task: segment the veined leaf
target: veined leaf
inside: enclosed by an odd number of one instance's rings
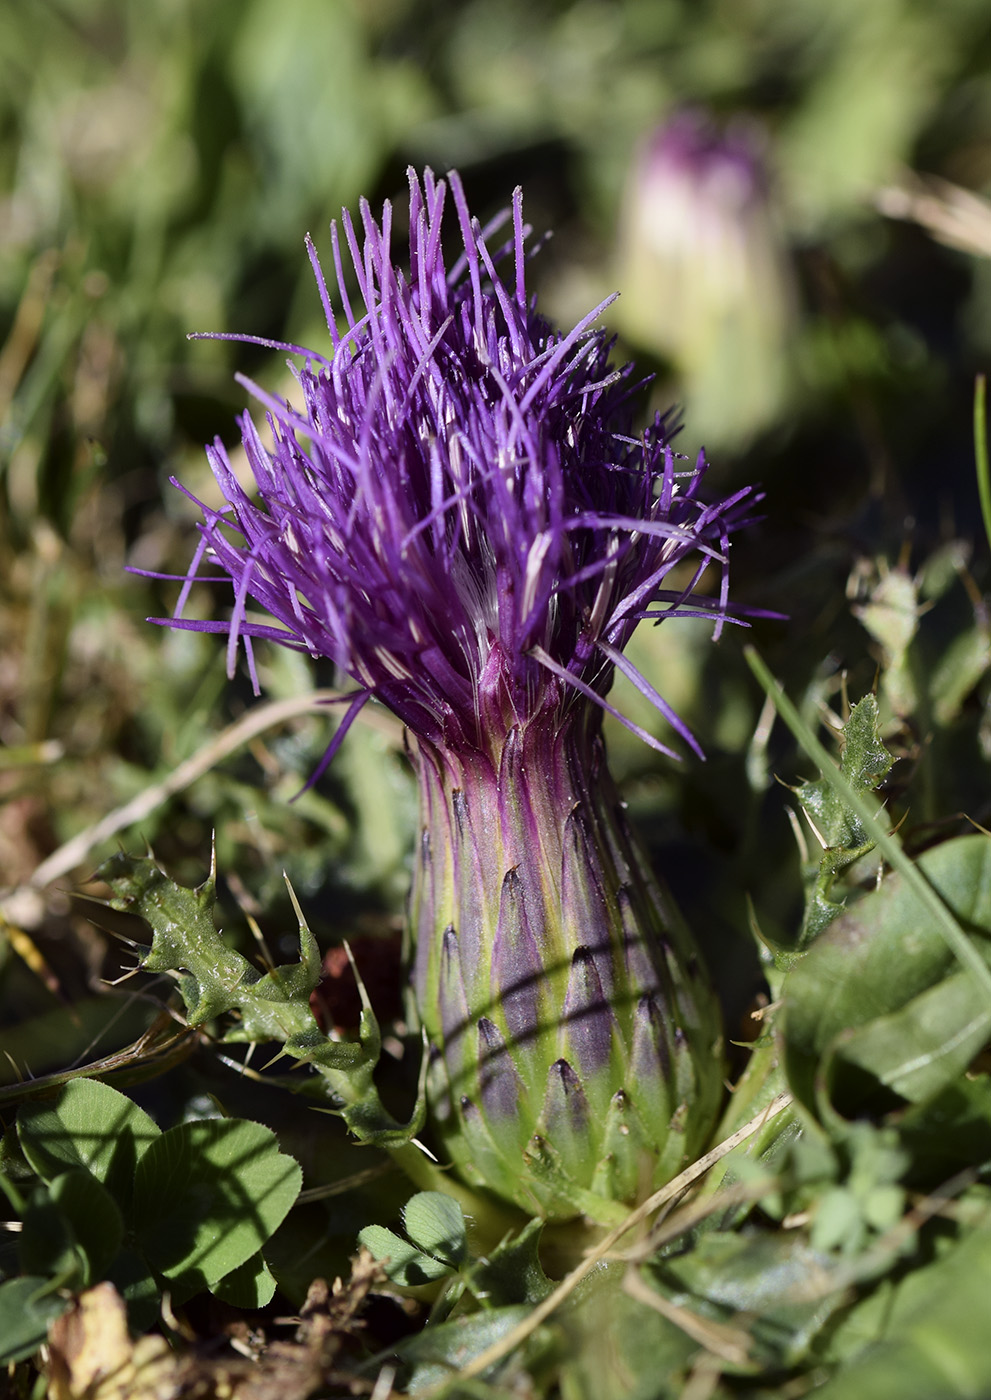
[[[264,1126],[243,1120],[210,1119],[182,1124],[162,1134],[142,1157],[135,1178],[134,1219],[138,1246],[158,1274],[168,1280],[170,1290],[180,1302],[204,1288],[212,1288],[256,1254],[288,1213],[301,1188],[302,1174],[297,1162],[279,1151],[276,1136]]]
[[[954,956],[929,906],[897,872],[833,923],[788,975],[783,984],[785,1065],[792,1087],[808,1108],[815,1108],[815,1072],[832,1046],[853,1045],[857,1063],[912,1099],[933,1090],[956,1072],[968,1046],[979,1048],[982,987],[971,993],[967,980],[958,983]],[[975,931],[991,929],[991,839],[978,835],[954,839],[921,855],[918,864],[921,873],[963,926]],[[888,1017],[896,1018],[859,1038],[852,1033]],[[953,968],[951,991],[930,993]],[[991,951],[986,937],[973,942],[986,960]],[[965,1023],[972,1028],[957,1045],[958,1059],[953,1058],[955,1040]],[[929,997],[909,1012],[909,1003],[929,992]],[[954,1018],[939,1026],[941,1014]]]
[[[18,1139],[27,1161],[42,1180],[50,1182],[69,1168],[83,1167],[104,1184],[115,1201],[125,1211],[130,1200],[135,1169],[143,1153],[160,1135],[160,1131],[148,1114],[115,1089],[94,1080],[80,1079],[67,1082],[54,1102],[30,1102],[21,1106],[17,1118]]]

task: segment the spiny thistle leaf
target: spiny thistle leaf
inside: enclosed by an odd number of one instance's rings
[[[109,906],[141,916],[152,927],[153,941],[141,964],[145,971],[172,973],[176,978],[190,1024],[197,1026],[230,1014],[237,1018],[220,1036],[224,1043],[280,1042],[285,1055],[312,1066],[323,1078],[341,1116],[360,1140],[384,1147],[401,1146],[421,1128],[424,1112],[422,1093],[409,1125],[400,1125],[382,1108],[373,1079],[381,1048],[379,1026],[359,980],[362,1008],[358,1041],[331,1040],[320,1028],[310,1006],[310,994],[319,982],[321,961],[317,944],[292,896],[299,918],[300,961],[262,972],[225,942],[214,921],[216,895],[214,874],[193,890],[175,883],[150,857],[134,859],[118,853],[103,866],[99,875],[114,891]]]
[[[794,791],[822,845],[822,853],[818,865],[810,863],[806,880],[806,908],[798,943],[799,949],[805,949],[842,909],[842,903],[833,901],[830,897],[835,878],[857,860],[871,851],[874,845],[858,816],[825,777],[799,785]],[[875,791],[890,769],[893,761],[879,734],[877,698],[870,693],[854,706],[842,732],[841,771],[856,792],[865,794]]]

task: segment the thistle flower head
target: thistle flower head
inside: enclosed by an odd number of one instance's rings
[[[444,183],[409,173],[409,273],[393,265],[393,210],[386,204],[380,221],[361,203],[362,239],[345,212],[342,228],[362,304],[349,300],[338,231],[332,229],[334,265],[344,314],[340,330],[315,249],[307,242],[331,337],[329,356],[287,345],[304,363],[293,370],[303,399],[297,408],[248,385],[266,407],[275,449],[268,451],[248,414],[241,421],[243,442],[258,494],[245,492],[219,439],[207,452],[228,508],[203,510],[202,539],[171,625],[229,631],[229,666],[243,640],[254,675],[251,639],[268,638],[332,661],[358,684],[353,711],[372,695],[383,702],[417,735],[447,747],[482,747],[551,698],[566,706],[586,700],[604,708],[615,668],[624,671],[691,743],[689,733],[621,652],[639,621],[679,614],[727,618],[726,563],[728,536],[748,515],[756,498],[748,489],[712,506],[698,496],[706,463],[688,464],[673,451],[666,417],[635,433],[633,367],[613,368],[604,332],[593,328],[606,302],[566,334],[554,330],[536,310],[525,286],[527,230],[517,190],[507,237],[471,218],[457,174]],[[230,625],[181,619],[188,588],[204,558],[219,567],[235,585]],[[462,247],[450,268],[441,243],[445,214],[456,221]],[[722,571],[716,594],[697,592],[703,572]],[[261,606],[279,625],[248,617],[249,601]]]
[[[556,332],[537,312],[525,288],[527,231],[517,191],[506,236],[471,219],[458,176],[441,181],[410,174],[408,273],[393,265],[391,208],[378,220],[361,204],[362,240],[346,214],[342,226],[361,302],[350,302],[337,232],[332,243],[344,325],[340,329],[315,250],[309,249],[332,340],[327,357],[292,346],[302,403],[297,408],[249,385],[268,408],[271,450],[245,414],[241,436],[258,492],[244,491],[220,442],[207,450],[228,508],[203,510],[202,538],[171,625],[228,632],[231,667],[239,645],[264,637],[332,661],[358,686],[334,744],[366,700],[375,696],[407,725],[419,783],[421,824],[410,905],[412,994],[430,1045],[429,1087],[435,1134],[465,1177],[535,1212],[559,1219],[583,1212],[604,1220],[649,1181],[675,1174],[711,1131],[722,1091],[721,1024],[715,996],[686,931],[638,849],[605,766],[600,724],[615,671],[626,674],[690,743],[688,730],[622,652],[639,621],[687,614],[726,621],[728,535],[746,520],[757,497],[747,488],[712,506],[699,496],[706,463],[676,456],[665,417],[634,431],[632,368],[613,368],[597,307],[569,333]],[[234,583],[230,624],[181,619],[184,599],[205,558]],[[451,267],[445,262],[441,225],[450,203],[462,247]],[[711,593],[700,585],[710,569],[719,581]],[[275,624],[248,613],[257,603]]]

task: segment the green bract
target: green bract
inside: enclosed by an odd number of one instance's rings
[[[414,980],[417,1006],[433,1050],[428,1086],[443,1147],[471,1183],[489,1188],[533,1214],[559,1220],[582,1213],[604,1222],[616,1219],[625,1203],[673,1176],[699,1153],[713,1125],[722,1093],[722,1036],[719,1006],[686,926],[650,874],[607,771],[597,727],[544,715],[511,730],[499,750],[458,758],[421,743],[417,750],[423,819],[411,910],[416,949]]]

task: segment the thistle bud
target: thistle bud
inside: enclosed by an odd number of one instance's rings
[[[700,498],[706,462],[688,463],[673,451],[665,418],[634,431],[632,367],[614,368],[596,308],[568,333],[557,333],[538,314],[525,288],[526,229],[517,190],[505,243],[471,217],[458,176],[441,181],[410,174],[409,272],[392,265],[390,206],[377,222],[362,204],[363,243],[346,214],[343,227],[364,307],[351,309],[336,228],[332,239],[345,325],[339,332],[316,253],[310,252],[332,339],[328,357],[296,347],[299,409],[254,390],[267,406],[275,449],[266,450],[249,416],[242,423],[244,448],[259,489],[254,499],[242,488],[219,441],[207,452],[229,508],[203,508],[202,540],[186,584],[207,559],[234,583],[234,609],[229,624],[181,619],[185,587],[172,626],[228,631],[231,666],[239,644],[262,637],[332,660],[356,685],[327,759],[362,706],[374,697],[404,722],[419,783],[421,821],[410,916],[413,997],[430,1046],[430,1110],[437,1143],[466,1179],[543,1216],[611,1218],[618,1205],[677,1172],[705,1141],[717,1111],[722,1073],[719,1008],[689,935],[656,885],[630,831],[605,764],[601,719],[607,711],[665,753],[659,739],[625,719],[606,698],[616,670],[628,677],[688,743],[693,736],[623,653],[638,622],[684,615],[730,620],[726,583],[728,541],[759,499],[748,487],[713,505]],[[450,195],[464,250],[451,270],[444,264],[440,226]],[[267,609],[276,625],[248,618],[248,598]],[[713,592],[701,583],[710,568],[718,575]]]
[[[774,419],[785,393],[789,348],[796,323],[791,271],[779,229],[766,160],[766,143],[758,126],[738,119],[723,132],[705,113],[683,109],[646,138],[630,167],[620,224],[618,281],[623,291],[618,310],[619,326],[630,340],[670,362],[681,378],[691,424],[703,425],[707,442],[743,443]]]

